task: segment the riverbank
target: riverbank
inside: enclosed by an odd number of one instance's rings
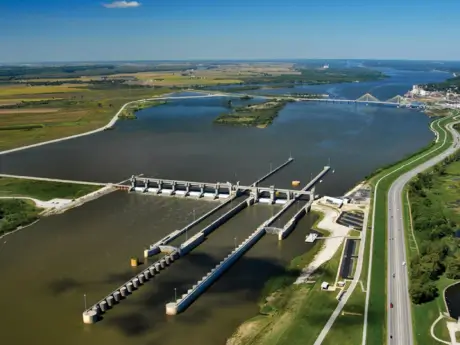
[[[334,284],[340,264],[344,237],[349,233],[350,229],[344,226],[335,223],[340,213],[338,209],[324,204],[321,199],[314,202],[312,206],[312,212],[318,216],[312,228],[322,233],[324,240],[318,240],[312,249],[291,261],[284,275],[272,279],[266,283],[259,304],[259,315],[243,323],[228,341],[226,345],[260,345],[281,343],[292,344],[307,344],[312,343],[322,327],[322,321],[326,322],[337,303],[335,287],[329,291],[322,291],[320,284],[325,281]]]
[[[76,84],[68,84],[56,86],[34,86],[24,87],[12,86],[7,93],[0,93],[0,101],[4,111],[9,113],[2,113],[2,128],[7,129],[1,131],[0,142],[0,150],[6,150],[41,143],[45,143],[67,137],[71,138],[101,131],[114,115],[125,104],[129,102],[164,95],[172,91],[168,88],[135,88],[129,89],[127,85],[114,84],[111,88],[104,89],[96,88],[92,85]]]
[[[283,100],[278,100],[274,99],[263,103],[234,108],[231,113],[222,114],[214,120],[214,123],[235,126],[242,126],[264,128],[270,125],[284,107],[289,101]]]
[[[0,177],[0,238],[19,229],[20,230],[36,221],[41,217],[63,212],[71,208],[79,206],[86,202],[94,199],[114,190],[110,185],[102,188],[94,186],[45,181],[38,181],[26,179],[10,178]]]
[[[125,107],[119,116],[119,119],[137,119],[137,117],[135,113],[143,109],[163,105],[167,103],[167,101],[148,100],[146,101],[141,101],[133,103],[132,102],[129,106]]]

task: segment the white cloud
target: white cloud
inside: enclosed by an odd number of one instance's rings
[[[137,1],[114,1],[114,2],[107,4],[102,5],[107,8],[131,8],[138,7],[142,4]]]

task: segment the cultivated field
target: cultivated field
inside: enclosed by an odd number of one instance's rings
[[[106,124],[115,114],[123,104],[130,101],[162,94],[171,91],[165,88],[154,89],[150,88],[137,88],[129,89],[125,86],[106,89],[92,89],[78,83],[78,88],[69,85],[47,86],[33,86],[13,85],[0,87],[0,106],[7,106],[16,104],[17,108],[6,108],[0,109],[0,150],[36,143],[85,132],[101,127]]]

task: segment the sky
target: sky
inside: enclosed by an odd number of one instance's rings
[[[130,1],[92,0],[0,0],[0,62],[87,61],[225,59],[285,59],[316,58],[339,59],[393,59],[460,60],[460,0],[233,0],[148,0]]]

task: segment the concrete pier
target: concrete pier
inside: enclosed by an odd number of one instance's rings
[[[144,258],[150,257],[160,252],[160,246],[164,246],[177,238],[194,226],[206,219],[233,201],[237,196],[236,194],[230,198],[210,211],[198,218],[194,221],[183,228],[179,230],[176,230],[163,238],[157,242],[149,246],[149,248],[144,250]]]
[[[142,285],[148,282],[148,280],[163,269],[167,267],[166,262],[166,257],[170,265],[180,255],[176,252],[168,255],[154,263],[122,285],[110,293],[102,299],[86,310],[82,313],[83,322],[89,324],[97,322],[100,318],[100,315],[106,312],[138,289],[142,287]]]
[[[257,185],[265,180],[277,172],[285,167],[289,164],[294,161],[294,158],[290,157],[289,158],[286,162],[285,162],[273,170],[272,170],[262,177],[256,181],[250,186],[252,187],[256,187]]]

